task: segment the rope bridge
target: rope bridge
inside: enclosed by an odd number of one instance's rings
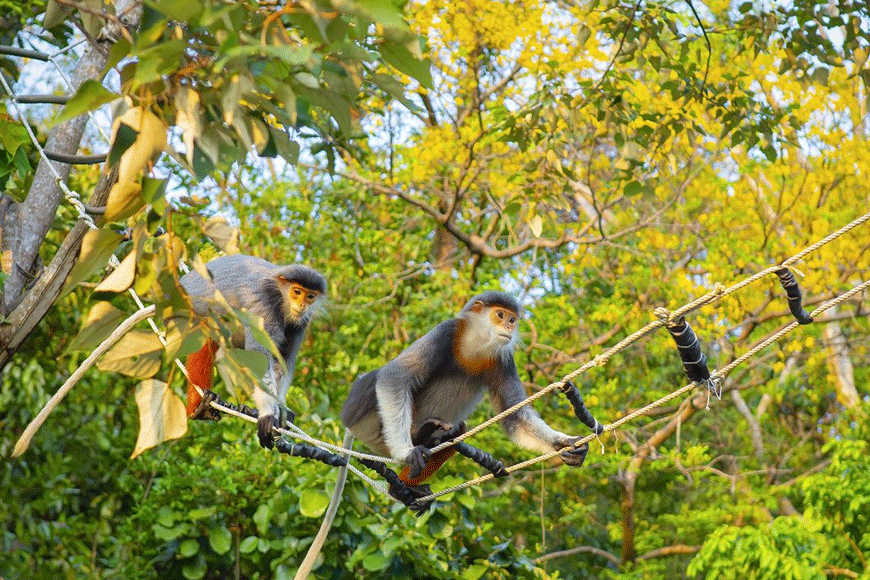
[[[431,448],[432,454],[461,442],[556,389],[566,391],[579,418],[582,401],[574,388],[574,399],[566,387],[576,378],[591,368],[603,366],[614,356],[661,327],[666,327],[676,342],[686,372],[691,382],[659,399],[602,427],[584,420],[595,432],[576,441],[571,447],[576,448],[592,440],[602,433],[611,431],[689,392],[701,384],[706,384],[709,393],[735,368],[800,326],[811,322],[820,314],[866,290],[870,285],[870,279],[825,302],[808,315],[802,308],[800,290],[789,268],[801,259],[870,220],[870,211],[778,264],[764,269],[728,287],[716,282],[708,293],[673,311],[660,307],[654,310],[656,319],[553,383],[462,434]],[[685,315],[707,305],[712,304],[770,274],[778,275],[787,295],[790,310],[796,319],[759,343],[721,369],[709,372],[698,340],[685,319]],[[302,446],[278,441],[277,449],[287,454],[317,459],[331,465],[344,465],[378,491],[393,499],[385,485],[374,480],[347,461],[346,457],[353,457],[365,463],[398,464],[393,458],[361,453],[311,436],[293,423],[287,423],[286,428],[276,430],[283,436],[303,441],[309,445]],[[40,157],[48,167],[68,201],[75,209],[79,218],[93,231],[98,228],[78,193],[69,189],[52,162],[71,163],[101,163],[106,156],[74,156],[62,158],[44,150],[22,111],[21,104],[60,102],[54,96],[17,96],[1,74],[0,81]],[[417,502],[429,502],[439,497],[491,480],[494,476],[490,473],[420,498]],[[2,53],[29,57],[51,62],[69,87],[73,85],[55,59],[73,46],[52,55],[31,51],[24,55],[9,52],[13,47],[0,47]],[[132,287],[129,291],[140,310],[136,321],[146,318],[162,344],[166,346],[165,335],[152,320],[153,307],[146,308]],[[509,474],[558,456],[569,447],[544,454],[505,468]],[[222,412],[253,423],[257,418],[232,405],[213,401],[209,405]],[[44,419],[42,412],[28,427],[21,439],[29,439]],[[64,396],[82,373],[78,372],[54,396],[58,400]],[[188,369],[176,358],[176,363],[186,377]],[[113,254],[109,265],[114,268],[120,264]],[[107,143],[109,137],[97,125]],[[80,370],[87,368],[84,362]]]

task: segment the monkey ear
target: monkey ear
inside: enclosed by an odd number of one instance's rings
[[[482,312],[485,307],[484,303],[480,300],[476,300],[478,301],[475,301],[471,308],[472,312],[478,313]]]
[[[279,283],[283,285],[289,284],[289,279],[282,275],[277,275],[276,278]]]

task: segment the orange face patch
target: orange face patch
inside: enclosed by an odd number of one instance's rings
[[[515,330],[518,317],[517,313],[505,308],[497,306],[495,306],[490,309],[490,320],[495,326],[504,328],[507,332],[511,333]]]
[[[300,317],[308,308],[312,304],[316,301],[320,294],[318,291],[309,289],[295,281],[291,281],[282,276],[278,276],[278,280],[284,292],[286,314],[291,319]]]
[[[316,300],[319,295],[319,292],[305,288],[305,287],[295,282],[289,282],[289,286],[288,295],[291,301],[300,307],[306,307],[312,304]]]

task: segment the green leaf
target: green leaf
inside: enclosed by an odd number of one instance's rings
[[[156,10],[170,19],[182,22],[187,22],[192,20],[203,12],[203,5],[197,0],[186,0],[182,1],[174,0],[151,0],[147,3]]]
[[[58,116],[48,123],[49,128],[53,127],[63,122],[95,109],[120,97],[121,96],[108,90],[99,82],[92,79],[88,79],[83,83],[61,111]]]
[[[359,0],[359,4],[367,11],[375,22],[385,27],[406,29],[407,25],[404,19],[403,14],[391,0]]]
[[[193,539],[188,539],[181,542],[179,546],[179,554],[183,557],[190,557],[197,553],[200,547],[198,542]]]
[[[62,5],[55,0],[49,0],[46,5],[45,12],[43,19],[42,25],[44,29],[49,30],[66,21],[67,19],[73,11],[72,7]]]
[[[299,508],[302,515],[312,518],[316,518],[322,516],[328,506],[330,498],[329,495],[321,490],[306,489],[301,492],[299,500]]]
[[[204,507],[196,508],[191,510],[187,513],[187,517],[191,520],[200,520],[210,518],[214,516],[216,512],[216,509],[213,505],[208,507]]]
[[[247,554],[254,552],[256,550],[258,543],[258,538],[255,536],[249,536],[241,540],[239,548],[240,553]]]
[[[167,506],[162,506],[159,510],[157,515],[157,519],[158,523],[164,526],[169,527],[173,526],[175,522],[177,515],[172,509]]]
[[[462,578],[464,580],[478,580],[486,573],[489,568],[487,565],[481,564],[475,564],[470,566],[463,571]]]
[[[116,66],[121,60],[129,55],[132,47],[129,41],[126,38],[122,37],[113,43],[109,53],[109,57],[106,65],[103,70],[103,77],[112,68]]]
[[[284,564],[279,564],[276,568],[275,573],[274,580],[292,580],[293,576],[289,567]]]
[[[257,509],[252,519],[256,526],[258,531],[261,536],[267,536],[269,529],[269,523],[271,516],[271,509],[269,505],[265,504],[260,504]]]
[[[383,570],[388,567],[392,559],[381,553],[373,553],[364,557],[362,561],[363,566],[366,570],[374,572]]]
[[[215,156],[213,157],[207,154],[207,149],[201,146],[211,144],[205,140],[210,138],[210,136],[204,135],[195,140],[193,154],[193,168],[195,176],[200,180],[204,179],[213,173],[216,169],[215,162],[217,159],[217,143],[215,143]]]
[[[168,183],[168,179],[145,177],[142,181],[142,189],[141,196],[146,203],[153,204],[164,198]]]
[[[387,43],[381,49],[381,54],[384,60],[398,70],[417,80],[423,86],[427,88],[433,88],[433,83],[431,73],[431,62],[427,59],[418,59],[406,48],[400,45],[392,43]]]
[[[218,526],[211,528],[208,532],[208,536],[210,545],[217,554],[224,554],[228,552],[231,546],[232,540],[232,536],[229,530],[222,526]]]
[[[198,580],[204,577],[207,570],[207,566],[204,558],[203,558],[201,553],[195,561],[184,565],[182,569],[182,573],[187,580]]]
[[[649,188],[646,186],[635,180],[627,182],[623,188],[625,196],[630,197],[650,192],[649,191]]]

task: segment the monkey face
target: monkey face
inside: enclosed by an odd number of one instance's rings
[[[283,277],[278,277],[284,291],[286,313],[292,320],[297,320],[303,317],[310,306],[318,299],[320,292],[305,287],[297,282],[291,281]]]
[[[498,306],[494,306],[489,309],[489,319],[494,328],[495,334],[506,344],[510,342],[513,338],[514,333],[518,317],[517,313],[503,307]]]

